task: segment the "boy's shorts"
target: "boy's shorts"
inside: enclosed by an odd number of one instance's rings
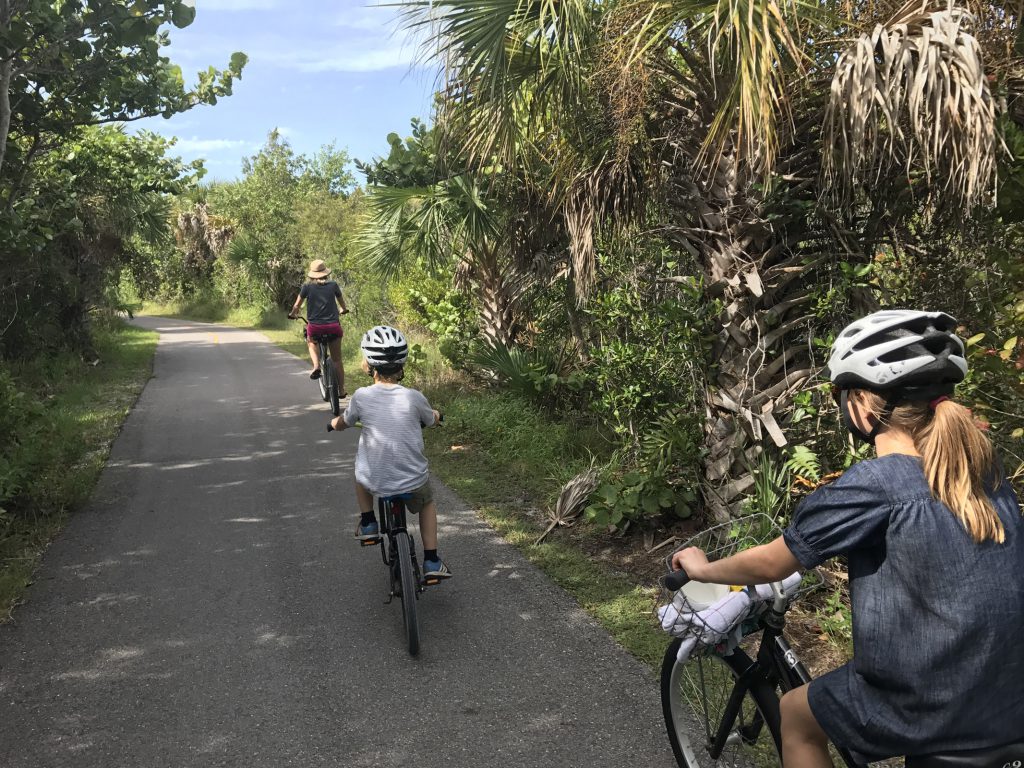
[[[419,514],[427,504],[431,502],[433,498],[432,493],[432,488],[429,480],[421,486],[410,493],[411,497],[406,502],[406,507],[409,512],[413,514]]]

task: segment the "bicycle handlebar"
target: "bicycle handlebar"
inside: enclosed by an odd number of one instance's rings
[[[690,581],[688,574],[682,569],[670,572],[661,578],[661,582],[666,588],[672,591],[677,591]]]
[[[328,422],[326,429],[328,433],[336,431],[331,422]],[[444,415],[439,413],[439,417],[436,425],[440,425],[444,423]],[[423,425],[424,427],[427,425]]]

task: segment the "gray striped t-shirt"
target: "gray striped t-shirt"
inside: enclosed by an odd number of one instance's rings
[[[344,421],[349,426],[362,425],[355,465],[355,479],[375,496],[387,496],[410,492],[422,486],[429,478],[428,464],[423,452],[422,426],[433,426],[434,420],[432,408],[423,394],[416,390],[397,385],[378,383],[355,391],[344,414]]]

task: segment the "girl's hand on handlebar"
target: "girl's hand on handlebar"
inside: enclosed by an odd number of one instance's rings
[[[345,314],[349,314],[350,310],[346,308],[343,308],[339,310],[339,314],[343,315]]]
[[[338,430],[344,429],[347,425],[343,420],[343,416],[338,416],[328,422],[326,429],[328,433]]]
[[[673,554],[671,563],[674,570],[685,570],[691,579],[701,581],[704,570],[708,564],[708,560],[704,552],[700,549],[696,547],[689,547]]]

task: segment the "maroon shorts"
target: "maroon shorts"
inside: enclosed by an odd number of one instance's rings
[[[328,340],[341,339],[343,335],[343,331],[339,323],[318,324],[308,323],[306,329],[307,339],[315,340],[317,336],[327,337]]]

